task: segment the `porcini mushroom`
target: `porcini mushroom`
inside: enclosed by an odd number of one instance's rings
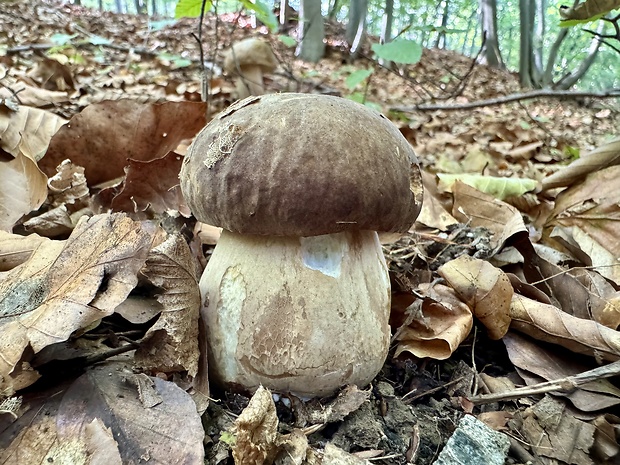
[[[209,123],[198,135],[189,149],[180,172],[181,191],[197,220],[222,227],[223,232],[200,281],[203,304],[201,312],[206,325],[211,379],[227,387],[237,386],[251,391],[259,385],[305,397],[329,395],[345,384],[366,385],[376,376],[385,360],[389,345],[390,284],[386,265],[376,231],[408,231],[420,211],[422,195],[420,172],[413,150],[395,126],[381,114],[362,105],[337,97],[292,93],[253,97],[237,102]]]
[[[224,70],[235,77],[236,88],[239,99],[245,98],[251,95],[264,95],[263,75],[272,72],[277,68],[278,64],[270,46],[266,41],[256,38],[249,38],[240,41],[235,44],[227,51],[224,61]]]

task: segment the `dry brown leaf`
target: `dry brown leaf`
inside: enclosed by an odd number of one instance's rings
[[[441,195],[438,191],[436,177],[422,170],[422,178],[424,186],[422,208],[416,222],[423,224],[429,227],[438,229],[442,231],[446,230],[448,226],[458,222],[445,208],[440,199]]]
[[[54,207],[62,205],[72,205],[76,204],[80,206],[84,205],[88,199],[89,191],[84,174],[84,168],[74,164],[68,160],[64,160],[57,168],[57,173],[48,179],[49,193],[49,203]]]
[[[39,245],[44,242],[49,242],[48,238],[42,237],[36,234],[31,234],[27,236],[23,236],[0,231],[0,272],[10,270],[27,261]]]
[[[524,415],[522,431],[533,448],[536,454],[557,459],[569,464],[580,465],[594,465],[589,455],[589,451],[592,446],[595,429],[592,425],[574,418],[565,408],[562,402],[555,400],[549,396],[545,396],[540,402],[525,411]]]
[[[372,462],[355,456],[330,443],[326,443],[321,464],[322,465],[371,465]]]
[[[198,369],[199,350],[198,343],[198,328],[199,310],[201,304],[195,262],[184,239],[179,234],[169,236],[164,242],[151,250],[142,273],[156,286],[163,291],[156,298],[163,308],[159,318],[147,332],[140,347],[136,353],[136,361],[140,366],[164,372],[179,371],[187,371],[190,376],[196,376]]]
[[[0,463],[34,464],[55,463],[76,465],[91,464],[88,451],[92,451],[102,459],[107,455],[108,460],[98,463],[113,464],[116,457],[120,456],[118,463],[127,464],[149,462],[165,464],[174,456],[176,463],[201,464],[204,458],[204,431],[193,401],[187,393],[173,383],[156,378],[151,378],[154,390],[162,401],[152,408],[145,408],[140,400],[138,387],[127,382],[127,376],[132,376],[121,364],[107,364],[90,370],[76,380],[67,388],[56,388],[31,401],[25,400],[27,408],[24,414],[5,431],[3,437],[10,440],[0,452]],[[118,443],[108,436],[109,429]],[[19,461],[28,456],[28,461]]]
[[[122,465],[122,460],[119,451],[117,442],[114,439],[111,429],[106,427],[100,418],[94,418],[90,423],[86,424],[85,429],[86,436],[87,452],[89,459],[89,465]]]
[[[452,190],[454,198],[453,215],[456,219],[473,227],[484,227],[494,233],[492,244],[497,252],[506,241],[516,235],[528,235],[521,213],[517,209],[502,201],[481,192],[461,182],[456,182]]]
[[[441,360],[447,359],[467,336],[471,330],[473,323],[472,313],[467,306],[458,298],[453,289],[442,285],[421,285],[419,291],[426,296],[423,301],[417,300],[407,308],[408,316],[404,323],[398,330],[394,338],[397,343],[395,354],[395,358],[405,350],[420,358],[427,357]]]
[[[503,410],[499,411],[491,411],[483,412],[476,416],[476,418],[484,423],[491,428],[496,431],[503,431],[507,429],[506,426],[507,422],[513,417],[513,413]]]
[[[594,436],[594,443],[592,449],[592,455],[602,463],[608,463],[607,461],[616,458],[620,455],[620,446],[617,439],[620,421],[620,418],[611,414],[597,416],[592,422],[596,429]]]
[[[557,240],[563,238],[562,243],[578,257],[586,256],[586,265],[595,266],[600,274],[620,285],[620,243],[617,239],[620,235],[620,166],[615,165],[588,175],[583,182],[572,186],[559,194],[554,208],[549,217],[545,226],[546,232]]]
[[[614,361],[620,359],[620,332],[613,330],[593,321],[581,319],[567,314],[563,312],[555,306],[538,302],[514,293],[510,309],[512,320],[511,327],[536,339],[560,345],[574,352],[583,354],[610,361]]]
[[[448,283],[470,308],[475,316],[483,323],[492,339],[501,339],[508,330],[510,323],[510,304],[513,293],[513,289],[508,278],[505,273],[488,262],[465,255],[462,255],[456,259],[448,262],[437,271]]]
[[[4,379],[4,388],[11,390],[11,374],[18,366],[26,348],[30,347],[35,354],[48,345],[66,340],[75,331],[87,327],[94,322],[112,313],[115,307],[124,300],[137,283],[137,273],[144,264],[155,232],[154,226],[148,223],[138,223],[121,214],[96,216],[81,222],[66,242],[49,241],[41,243],[26,263],[8,272],[6,278],[0,282],[0,330],[7,336],[0,339],[0,374]]]
[[[111,207],[113,211],[124,211],[128,213],[140,213],[142,217],[150,217],[154,215],[160,215],[167,211],[177,211],[186,217],[191,216],[191,212],[186,205],[180,189],[179,180],[179,173],[182,163],[183,157],[173,152],[169,152],[164,157],[148,161],[129,160],[126,169],[126,178],[120,191],[112,200]]]
[[[233,432],[236,438],[235,442],[232,446],[232,455],[236,464],[253,465],[271,464],[277,450],[278,422],[275,405],[271,393],[266,389],[260,386],[250,400],[248,405],[235,421]]]
[[[542,191],[560,187],[569,186],[579,180],[591,173],[599,171],[610,166],[620,164],[620,138],[616,138],[588,153],[583,155],[572,163],[542,180]]]
[[[192,138],[205,124],[206,103],[190,102],[168,102],[161,104],[144,104],[131,100],[119,100],[90,105],[77,115],[55,135],[44,158],[39,163],[40,168],[49,175],[55,174],[57,165],[69,158],[74,164],[85,167],[85,174],[89,185],[99,184],[123,176],[128,159],[146,161],[160,158],[173,151],[182,140]]]
[[[294,405],[296,420],[296,425],[301,426],[308,424],[323,424],[340,421],[351,413],[355,411],[363,404],[369,400],[371,392],[367,391],[361,390],[355,385],[345,386],[335,399],[325,404],[325,403],[319,400],[312,400],[308,402],[297,400],[294,401]]]
[[[523,379],[530,385],[546,381],[553,381],[575,375],[589,370],[593,367],[577,362],[572,356],[564,351],[556,351],[547,350],[542,346],[531,339],[521,336],[514,332],[510,332],[503,339],[511,361],[515,366]],[[580,387],[568,393],[556,393],[559,395],[567,397],[576,408],[584,412],[590,412],[605,409],[620,403],[620,389],[616,388],[612,383],[604,378],[578,386]]]

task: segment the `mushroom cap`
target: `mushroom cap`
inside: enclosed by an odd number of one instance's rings
[[[388,232],[406,232],[419,214],[423,192],[419,167],[413,149],[397,128],[383,115],[362,105],[342,98],[320,95],[287,93],[248,98],[235,103],[209,123],[198,135],[188,150],[180,174],[181,189],[192,212],[199,221],[243,234],[286,236],[313,236],[343,231],[366,230]]]
[[[239,63],[239,68],[247,66],[256,66],[260,67],[263,73],[269,73],[273,71],[277,68],[278,64],[277,60],[268,42],[257,38],[248,38],[235,43],[226,53],[224,59],[224,70],[229,73],[234,74],[238,72],[236,64]]]

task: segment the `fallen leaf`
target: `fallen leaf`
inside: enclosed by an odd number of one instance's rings
[[[593,321],[581,319],[564,313],[558,308],[552,305],[541,303],[514,293],[512,300],[510,310],[512,320],[511,327],[538,340],[557,344],[574,352],[599,358],[610,361],[614,361],[620,359],[620,333]]]
[[[500,339],[507,333],[510,323],[510,304],[513,293],[513,289],[509,280],[505,273],[488,262],[465,255],[462,255],[456,259],[448,262],[437,271],[455,291],[460,298],[467,304],[474,314],[486,327],[491,339]]]
[[[445,191],[451,192],[454,185],[457,181],[468,185],[499,200],[503,200],[510,197],[520,196],[527,192],[533,191],[537,185],[537,181],[532,179],[518,178],[503,178],[473,174],[442,174],[437,174],[440,181],[439,188]]]
[[[467,336],[471,330],[473,323],[472,313],[467,306],[458,298],[453,289],[442,285],[420,285],[419,290],[425,297],[422,301],[418,300],[408,307],[405,322],[397,331],[393,339],[397,342],[394,358],[399,356],[402,352],[407,351],[420,358],[427,357],[441,360],[447,359]]]
[[[77,115],[53,137],[47,152],[39,164],[42,171],[49,175],[55,174],[56,166],[68,158],[75,164],[85,168],[85,175],[89,185],[96,185],[123,176],[128,159],[146,161],[161,158],[174,149],[184,139],[191,139],[205,124],[206,103],[192,102],[168,102],[161,104],[143,104],[133,100],[118,100],[89,105]]]
[[[137,274],[145,262],[155,230],[152,224],[135,222],[122,214],[95,216],[80,223],[66,242],[52,241],[41,243],[26,263],[8,272],[4,280],[0,281],[0,328],[5,336],[0,341],[0,374],[3,378],[3,387],[11,390],[11,375],[29,346],[34,354],[51,344],[67,340],[74,331],[87,327],[94,322],[112,313],[117,305],[124,300],[137,283]]]

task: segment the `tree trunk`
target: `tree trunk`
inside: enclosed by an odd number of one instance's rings
[[[446,35],[445,30],[447,26],[448,22],[449,12],[449,0],[443,0],[443,6],[444,6],[442,15],[441,26],[435,44],[435,48],[445,48],[446,42]]]
[[[279,23],[280,27],[282,30],[286,29],[286,25],[288,24],[289,19],[290,19],[288,14],[289,6],[288,0],[280,0]]]
[[[532,45],[532,39],[534,12],[532,10],[530,0],[519,0],[520,26],[520,49],[519,68],[520,84],[525,87],[533,87],[532,74],[532,70],[533,66],[532,57],[533,50]]]
[[[345,37],[350,47],[351,54],[354,55],[358,52],[364,36],[366,28],[366,19],[368,8],[368,0],[351,0],[350,4],[349,17]]]
[[[153,16],[157,16],[158,15],[157,0],[152,0],[151,4],[152,6],[151,13]]]
[[[299,23],[301,40],[296,51],[297,56],[303,60],[313,62],[317,62],[323,57],[325,48],[324,42],[324,23],[321,11],[321,0],[301,0],[300,5],[300,19]]]
[[[380,41],[382,44],[390,42],[392,38],[393,12],[394,0],[386,0],[384,14],[381,26]],[[392,66],[390,62],[380,57],[379,62],[380,66],[388,67]]]
[[[122,0],[115,0],[116,12],[119,13],[123,13],[123,7]]]
[[[98,3],[99,11],[103,11],[104,9],[103,0],[99,0]]]
[[[328,16],[329,20],[334,20],[336,17],[341,7],[341,3],[340,0],[334,0],[333,5],[332,3],[330,9],[329,7]]]
[[[499,47],[497,31],[497,4],[496,0],[480,0],[479,8],[480,6],[482,32],[485,37],[485,42],[483,51],[481,56],[483,63],[495,68],[504,68],[504,64],[501,55]]]
[[[554,87],[557,89],[566,90],[573,86],[579,79],[581,79],[595,60],[600,49],[601,41],[594,37],[590,45],[587,56],[576,70],[561,78]],[[598,24],[597,33],[602,34],[604,29],[605,23],[599,20]]]

